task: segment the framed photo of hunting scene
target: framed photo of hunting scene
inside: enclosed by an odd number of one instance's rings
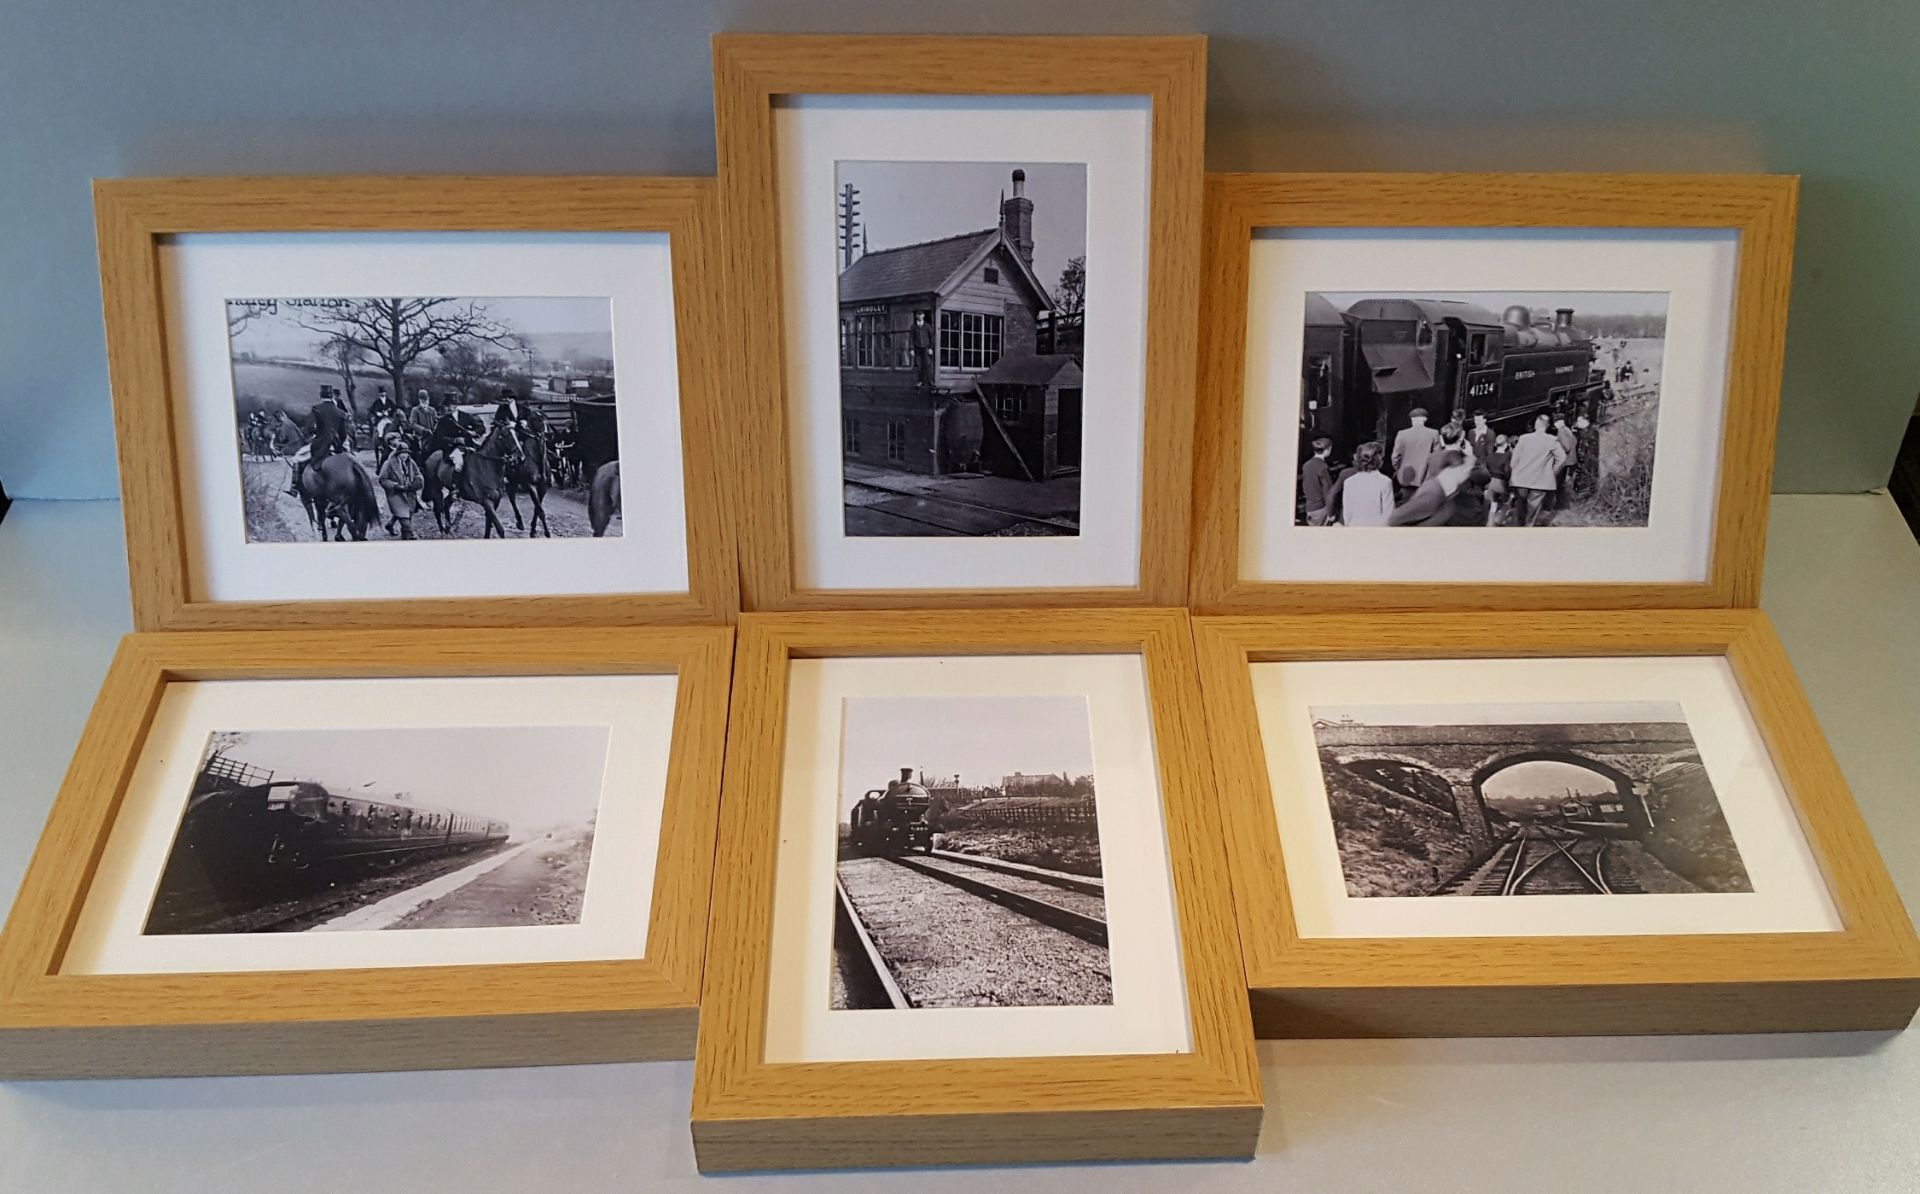
[[[1391,175],[1218,175],[1209,179],[1192,604],[1205,612],[1243,612],[1360,603],[1363,608],[1540,608],[1753,606],[1757,599],[1784,332],[1796,180],[1781,176]]]
[[[1901,1029],[1920,1006],[1920,944],[1772,629],[1759,611],[1585,611],[1575,620],[1512,612],[1201,617],[1195,627],[1256,1029],[1264,1036],[1544,1035]]]
[[[899,611],[749,615],[742,620],[720,850],[737,880],[718,892],[693,1106],[696,1154],[703,1170],[1249,1154],[1261,1110],[1204,760],[1191,750],[1201,719],[1183,611],[1005,611],[986,624],[966,613]],[[982,1116],[1020,1116],[1017,1140],[968,1125]]]
[[[252,179],[102,180],[95,190],[138,627],[511,624],[533,607],[562,622],[724,619],[737,605],[730,525],[716,479],[728,434],[714,412],[718,282],[712,183],[697,179]]]
[[[725,626],[558,630],[446,629],[134,633],[121,645],[0,945],[0,1076],[51,1077],[272,1073],[544,1064],[691,1057],[696,1024],[732,638]]]
[[[739,268],[742,396],[762,433],[742,442],[752,466],[738,470],[745,605],[761,610],[940,605],[1175,604],[1185,595],[1199,202],[1204,39],[720,36],[715,39],[717,135],[731,259]]]

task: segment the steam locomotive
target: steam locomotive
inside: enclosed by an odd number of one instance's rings
[[[932,830],[930,820],[931,795],[924,786],[912,780],[912,767],[902,767],[898,781],[890,781],[886,789],[869,789],[851,811],[850,842],[856,853],[885,856],[908,853],[916,849],[932,853]]]
[[[335,795],[316,782],[294,780],[245,784],[203,783],[185,812],[160,885],[163,892],[203,889],[216,900],[245,899],[282,885],[296,873],[317,876],[356,869],[391,868],[417,859],[469,851],[506,839],[508,823],[447,809],[376,799]]]
[[[1457,408],[1467,423],[1475,413],[1485,413],[1491,426],[1506,432],[1529,430],[1532,417],[1540,411],[1593,418],[1607,387],[1603,371],[1595,368],[1593,340],[1573,325],[1573,308],[1556,308],[1551,322],[1537,322],[1530,307],[1511,305],[1497,318],[1485,308],[1463,301],[1401,298],[1361,298],[1342,312],[1319,294],[1308,294],[1306,309],[1300,449],[1304,459],[1314,438],[1327,436],[1343,459],[1359,444],[1373,439],[1390,445],[1396,432],[1410,424],[1409,412],[1416,406],[1427,410],[1429,426],[1440,427]]]

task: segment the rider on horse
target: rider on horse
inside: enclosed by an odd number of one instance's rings
[[[296,497],[301,495],[301,483],[305,468],[313,461],[323,460],[334,452],[347,450],[352,444],[352,428],[350,412],[334,386],[322,384],[321,400],[310,408],[309,414],[313,425],[312,439],[292,458],[293,478],[289,493]]]
[[[441,452],[452,464],[456,475],[464,471],[465,453],[477,450],[478,445],[469,426],[464,422],[449,397],[442,396],[439,407],[439,414],[430,437],[430,450]]]
[[[494,425],[507,427],[512,433],[516,444],[524,456],[525,448],[521,442],[522,436],[529,435],[544,437],[546,429],[544,419],[538,410],[520,400],[512,388],[502,388],[494,414]]]

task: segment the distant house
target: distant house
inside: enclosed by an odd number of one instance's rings
[[[1015,169],[995,227],[936,240],[867,252],[844,269],[839,278],[842,431],[844,459],[897,471],[936,475],[980,470],[1028,480],[1042,480],[1079,466],[1082,412],[1080,368],[1070,355],[1038,355],[1037,328],[1054,310],[1053,298],[1033,270],[1033,201],[1025,196],[1025,172]],[[925,316],[931,348],[930,377],[921,377],[912,342],[916,312]]]
[[[1065,776],[1045,773],[1037,774],[1028,774],[1017,772],[1003,776],[1002,789],[1008,796],[1037,794],[1054,789],[1065,789],[1069,783]]]

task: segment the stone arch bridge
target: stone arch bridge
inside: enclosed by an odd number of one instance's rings
[[[1451,812],[1478,851],[1491,848],[1492,836],[1481,786],[1494,775],[1520,763],[1545,760],[1565,762],[1586,768],[1614,782],[1632,829],[1642,835],[1651,828],[1647,798],[1655,774],[1674,764],[1700,762],[1696,746],[1684,722],[1384,726],[1322,721],[1314,727],[1323,766],[1336,765],[1364,776],[1370,764],[1390,765],[1411,781],[1409,792],[1382,784],[1398,794]]]

